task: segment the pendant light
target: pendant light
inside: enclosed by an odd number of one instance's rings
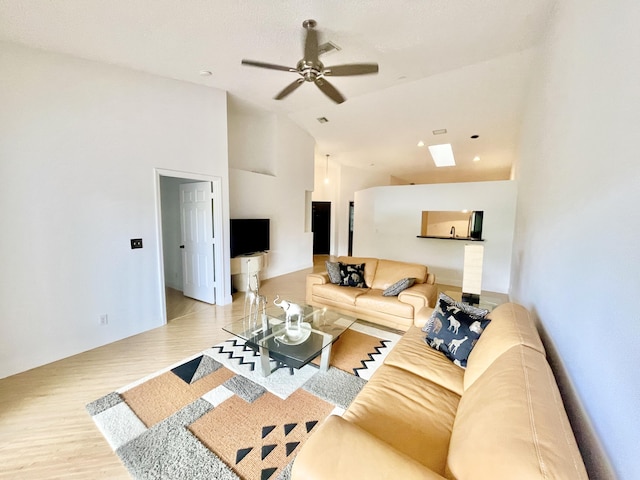
[[[326,154],[325,173],[324,183],[327,184],[329,183],[328,170],[328,166],[329,154]]]

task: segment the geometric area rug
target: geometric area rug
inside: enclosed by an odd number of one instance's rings
[[[279,368],[266,378],[260,374],[259,355],[238,339],[230,339],[107,395],[85,406],[96,425],[134,479],[159,479],[288,480],[293,461],[301,446],[328,415],[341,415],[394,346],[400,335],[357,322],[332,345],[330,367],[327,372],[319,372],[317,364],[309,364],[300,369]]]

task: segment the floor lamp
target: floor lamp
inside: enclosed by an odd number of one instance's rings
[[[463,273],[462,292],[462,301],[466,303],[477,304],[480,302],[480,298],[482,283],[482,276],[483,262],[484,246],[476,244],[469,244],[465,246]]]

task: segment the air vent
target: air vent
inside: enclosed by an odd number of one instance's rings
[[[340,51],[341,49],[338,45],[330,41],[325,43],[318,46],[318,55],[323,55],[333,51]]]

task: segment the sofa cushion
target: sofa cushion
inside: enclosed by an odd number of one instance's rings
[[[427,275],[427,267],[419,264],[409,263],[380,259],[378,262],[374,279],[368,285],[376,289],[384,290],[400,280],[407,277],[414,278],[416,283],[424,283]]]
[[[403,278],[389,287],[383,291],[383,296],[397,296],[403,291],[412,286],[415,282],[415,278]]]
[[[513,346],[522,344],[542,353],[546,352],[535,325],[531,318],[527,309],[520,305],[512,303],[507,303],[499,306],[486,316],[492,320],[486,329],[486,333],[481,336],[470,355],[464,377],[464,388],[467,389],[491,364],[497,358]]]
[[[388,365],[382,365],[376,372],[354,400],[343,416],[345,420],[349,421],[390,445],[401,452],[440,474],[444,473],[451,431],[460,397],[449,390],[408,372]]]
[[[508,350],[496,359],[462,396],[453,428],[448,457],[447,476],[460,479],[472,478],[476,480],[515,479],[587,479],[587,475],[565,412],[553,374],[543,354],[524,345],[517,345]]]
[[[367,286],[371,286],[373,282],[374,277],[376,273],[378,262],[378,258],[364,257],[358,257],[340,256],[337,261],[347,264],[356,264],[365,263],[365,282]]]
[[[440,351],[457,365],[465,369],[468,357],[480,336],[490,321],[484,316],[489,312],[456,302],[446,295],[441,293],[431,317],[423,328],[426,333],[425,342],[435,349]]]
[[[462,396],[464,370],[455,365],[440,353],[424,343],[424,334],[418,327],[411,327],[402,337],[384,360],[385,364],[400,368],[447,388],[457,394]]]
[[[336,284],[340,283],[341,279],[339,262],[334,262],[326,261],[325,263],[327,271],[328,276],[331,283]]]
[[[362,288],[367,286],[365,281],[364,274],[364,264],[347,264],[339,263],[340,275],[341,279],[339,285],[343,286],[352,287]]]
[[[392,448],[384,441],[336,415],[329,415],[317,428],[304,444],[304,448],[299,450],[291,471],[291,478],[297,480],[341,480],[393,478],[398,479],[443,480],[446,479],[411,458]]]
[[[330,284],[319,284],[313,286],[313,295],[316,299],[342,303],[349,305],[354,306],[358,297],[368,292],[369,288],[345,288],[338,285]]]
[[[414,314],[414,310],[412,305],[398,301],[396,297],[383,296],[383,292],[381,290],[371,289],[366,294],[358,296],[355,304],[358,309],[365,309],[369,311],[374,311],[409,319],[413,319]]]

